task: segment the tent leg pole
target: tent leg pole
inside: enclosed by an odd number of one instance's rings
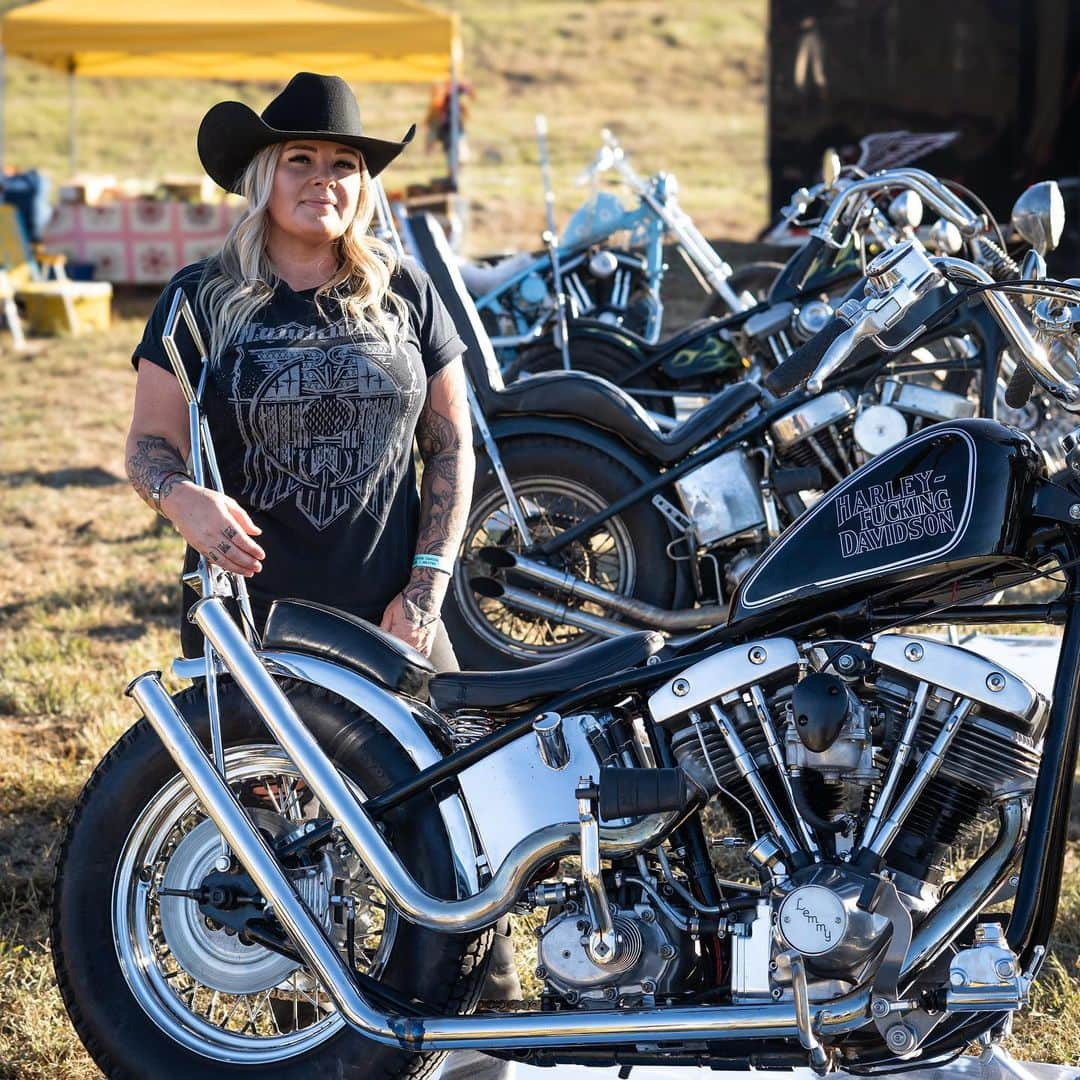
[[[0,47],[0,176],[4,175],[6,143],[5,111],[6,105],[6,57],[4,50]]]
[[[76,74],[74,66],[70,66],[68,73],[69,132],[69,169],[70,177],[74,179],[77,167],[77,107],[76,84]]]

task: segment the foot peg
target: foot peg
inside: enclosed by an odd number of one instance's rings
[[[606,767],[601,770],[599,786],[599,815],[607,822],[667,811],[684,811],[689,803],[689,791],[685,773],[679,768],[630,768]]]

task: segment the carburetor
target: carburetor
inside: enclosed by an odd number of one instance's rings
[[[790,770],[814,769],[829,781],[844,780],[866,784],[879,780],[879,771],[873,766],[873,750],[870,721],[867,709],[839,676],[823,672],[811,672],[793,687],[784,725],[785,757]]]

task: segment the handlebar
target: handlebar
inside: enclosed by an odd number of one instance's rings
[[[892,352],[905,348],[925,330],[925,323],[899,343],[888,345],[881,340],[880,333],[896,326],[921,297],[947,280],[994,286],[996,282],[987,271],[964,259],[946,256],[930,257],[915,238],[881,255],[869,265],[865,299],[847,301],[823,331],[795,352],[764,380],[767,390],[784,395],[805,380],[810,393],[819,393],[825,380],[843,364],[861,340],[872,338],[880,348]],[[1025,404],[1036,382],[1071,410],[1080,412],[1080,383],[1077,379],[1075,358],[1071,349],[1058,340],[1048,353],[1017,309],[1000,290],[984,289],[980,294],[1013,345],[1021,374],[1014,376],[1009,389],[1009,405],[1015,408]],[[1055,368],[1054,360],[1068,361],[1071,371],[1064,375]],[[1063,331],[1072,334],[1072,321]]]
[[[834,244],[833,231],[850,205],[865,194],[893,187],[901,186],[915,192],[944,219],[955,224],[965,237],[971,238],[983,227],[982,219],[937,178],[921,169],[905,168],[884,171],[853,182],[846,186],[831,203],[812,235],[819,236],[827,243]]]
[[[807,380],[819,366],[828,351],[841,335],[851,327],[843,318],[833,317],[816,336],[797,349],[764,379],[764,386],[773,394],[779,396],[785,395]]]

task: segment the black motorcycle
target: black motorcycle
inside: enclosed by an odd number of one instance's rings
[[[629,395],[606,381],[577,372],[546,373],[503,387],[489,345],[433,223],[413,220],[412,248],[420,254],[469,344],[465,358],[473,393],[473,412],[481,454],[462,556],[443,613],[461,663],[476,670],[540,663],[640,626],[680,636],[725,621],[729,599],[758,556],[808,505],[870,458],[933,422],[989,413],[994,404],[970,399],[967,389],[987,386],[980,378],[982,357],[1003,353],[1007,341],[990,312],[956,303],[956,289],[943,279],[901,322],[866,338],[844,368],[812,392],[780,387],[778,370],[761,385],[751,380],[730,384],[677,427],[662,432]],[[923,314],[933,309],[939,325],[928,331]],[[917,329],[919,347],[907,347]]]
[[[59,850],[50,936],[59,990],[87,1050],[111,1076],[428,1076],[442,1051],[472,1048],[541,1065],[793,1067],[876,1075],[944,1064],[976,1042],[992,1057],[1045,959],[1060,889],[1080,725],[1080,461],[1072,436],[1069,477],[1055,484],[1031,439],[988,419],[962,419],[922,429],[832,487],[747,573],[733,600],[729,622],[677,647],[639,631],[533,670],[436,675],[424,657],[365,622],[320,606],[279,600],[259,642],[230,619],[225,597],[243,592],[233,578],[203,560],[193,618],[206,637],[206,657],[173,664],[194,685],[171,699],[155,671],[138,676],[128,690],[145,713],[100,763],[78,799]],[[874,289],[780,368],[786,381],[823,380],[869,333],[939,293],[938,277],[991,306],[1021,365],[1009,393],[1017,402],[1038,386],[1079,412],[1080,290],[1033,280],[998,284],[966,260],[933,260],[914,242],[869,270]],[[1004,667],[916,628],[987,620],[1059,623],[1064,634],[1050,699]],[[536,911],[538,1002],[515,1012],[475,1011],[492,926],[509,911]],[[984,606],[989,593],[1053,576],[1063,588],[1055,601]],[[202,455],[205,424],[193,423],[193,453]]]

